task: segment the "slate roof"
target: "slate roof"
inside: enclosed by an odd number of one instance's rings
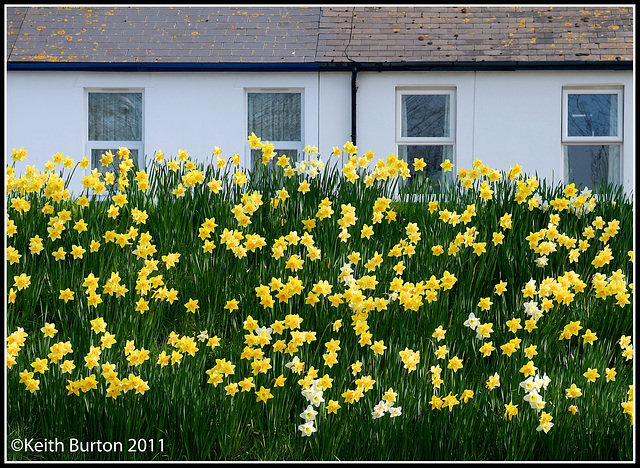
[[[603,7],[470,6],[370,7],[366,6],[310,7],[277,6],[243,7],[198,6],[172,7],[27,7],[6,7],[7,41],[7,59],[9,63],[36,62],[255,63],[311,63],[472,62],[512,61],[525,62],[577,61],[590,62],[629,62],[633,60],[633,6]]]
[[[324,9],[321,16],[317,60],[343,60],[347,57],[361,62],[398,60],[403,61],[498,61],[619,60],[632,60],[633,44],[632,8],[542,7],[468,7],[379,8],[375,7],[358,8],[352,13],[350,8],[336,8]]]

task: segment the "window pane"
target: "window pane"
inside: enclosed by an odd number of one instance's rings
[[[586,187],[596,189],[602,183],[620,184],[620,145],[570,145],[565,147],[565,171],[567,184],[574,182],[577,188],[580,184]]]
[[[450,96],[448,95],[401,95],[401,137],[450,137]]]
[[[88,133],[90,141],[142,141],[142,93],[88,93],[88,123],[89,129]]]
[[[408,185],[411,185],[412,181],[420,177],[427,177],[433,179],[438,189],[443,179],[443,171],[440,166],[446,158],[452,160],[453,150],[453,145],[399,145],[399,157],[408,163],[411,174],[411,178],[407,180]],[[421,158],[427,164],[421,172],[415,171],[414,164],[416,158]]]
[[[289,159],[289,166],[290,164],[293,168],[298,159],[298,150],[292,149],[275,149],[276,156],[270,161],[268,165],[272,167],[276,166],[278,158],[283,155],[287,156]],[[261,151],[252,148],[251,153],[251,160],[252,168],[255,167],[256,162],[262,163],[262,155]]]
[[[302,135],[301,93],[248,93],[248,128],[249,134],[252,132],[261,139],[272,142],[279,141],[301,141]]]
[[[584,136],[588,137],[599,136],[617,136],[618,132],[618,94],[569,94],[568,99],[568,136]]]
[[[103,173],[110,172],[117,176],[119,175],[119,168],[120,160],[118,156],[117,157],[118,148],[110,149],[91,149],[91,165],[92,169],[97,168],[99,172]],[[101,162],[102,155],[108,151],[110,151],[114,155],[112,163],[108,166],[103,166]],[[129,149],[131,158],[135,161],[138,161],[138,149]]]

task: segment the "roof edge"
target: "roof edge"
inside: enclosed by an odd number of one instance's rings
[[[528,70],[633,70],[633,61],[517,61],[420,61],[418,62],[360,62],[320,63],[320,70],[339,70],[346,71],[355,69],[359,71],[505,71]]]
[[[300,71],[309,72],[318,71],[318,64],[313,62],[283,63],[222,63],[180,62],[168,63],[146,62],[26,62],[7,62],[7,71],[76,71],[99,72],[238,72],[242,71],[249,72],[285,72]]]
[[[287,63],[223,63],[181,62],[167,63],[145,62],[7,62],[7,71],[76,71],[99,72],[306,72],[329,71],[407,71],[505,71],[528,70],[633,70],[633,61],[496,61],[456,61],[384,62],[309,62]]]

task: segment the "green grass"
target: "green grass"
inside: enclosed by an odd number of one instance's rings
[[[519,204],[517,182],[537,178],[535,174],[489,182],[494,195],[485,201],[479,194],[482,175],[466,190],[455,177],[438,190],[429,179],[417,177],[410,186],[400,177],[365,179],[373,173],[373,164],[356,170],[360,178],[351,183],[342,171],[346,158],[334,158],[304,193],[297,191],[303,175],[287,176],[281,167],[257,165],[243,187],[232,181],[236,167],[195,163],[203,178],[179,198],[172,193],[187,173],[184,161],[176,172],[148,157],[149,191],[140,190],[135,180],[137,167],[128,171],[127,202],[113,218],[108,213],[117,187],[109,184],[101,197],[87,188],[88,206],[79,207],[76,196],[58,201],[45,190],[20,190],[16,179],[8,178],[7,211],[18,231],[6,240],[21,256],[18,262],[7,262],[7,289],[14,289],[16,299],[6,304],[6,337],[21,327],[28,335],[7,372],[7,441],[58,439],[68,448],[72,441],[123,443],[124,451],[34,452],[7,450],[7,460],[133,461],[162,460],[286,461],[515,460],[576,460],[629,461],[633,459],[633,425],[621,406],[633,381],[633,360],[624,357],[619,338],[633,335],[633,264],[628,254],[634,248],[633,201],[620,188],[600,186],[592,210],[577,214],[573,209],[529,208],[528,202],[535,194],[544,202],[570,198],[562,185],[552,186],[544,181]],[[266,373],[253,374],[250,360],[241,358],[248,332],[243,326],[249,315],[267,328],[291,314],[303,318],[299,331],[315,332],[315,338],[290,353],[274,350],[276,339],[287,343],[295,336],[289,328],[261,348],[271,367]],[[558,283],[571,271],[586,285],[565,304],[555,298],[531,331],[510,332],[506,322],[513,318],[528,319],[523,303],[543,297],[525,298],[522,290],[528,281]],[[387,350],[381,355],[359,342],[345,284],[338,276],[354,251],[362,258],[352,266],[354,279],[375,274],[375,289],[361,289],[363,299],[388,301],[384,310],[371,309],[364,317],[373,341],[383,340]],[[163,285],[179,293],[173,304],[146,294],[150,309],[142,314],[135,307],[142,294],[135,288],[146,260],[135,253],[142,233],[148,233],[156,251],[146,258],[159,261],[149,277],[162,274]],[[529,360],[522,351],[531,344],[537,346],[534,365],[551,380],[541,393],[554,425],[547,433],[537,430],[540,414],[525,401],[521,369]],[[304,438],[298,429],[306,402],[299,381],[311,367],[334,380],[317,409],[314,434]],[[576,241],[589,240],[576,262],[569,262],[570,249],[558,243],[543,267],[526,237],[547,227],[556,216],[558,232]],[[27,391],[19,376],[60,341],[70,341],[75,369],[69,374],[50,361],[35,393]],[[303,290],[282,303],[275,294],[273,308],[263,307],[254,289],[280,277],[285,284],[292,276],[302,280]],[[106,396],[108,385],[100,366],[114,363],[120,380],[133,373],[150,386],[143,394],[130,389],[114,399]],[[314,261],[304,245],[288,245],[282,258],[273,258],[272,248],[281,236],[306,233],[302,220],[317,219],[309,233],[321,254]],[[103,335],[92,332],[90,321],[102,316],[118,342],[101,353],[98,367],[87,369],[84,358]],[[261,235],[266,245],[239,257],[220,240],[224,230]],[[156,364],[159,353],[177,350],[167,340],[172,332],[194,340],[199,351],[163,368]],[[624,275],[621,287],[632,303],[620,306],[614,293],[596,298],[595,273],[608,278],[618,270]],[[447,273],[455,274],[456,282],[450,289],[439,289],[433,302],[412,288]],[[395,391],[401,416],[374,419],[371,413],[389,387]],[[257,190],[263,201],[250,216],[250,224],[241,227],[231,210]],[[323,279],[344,299],[336,308],[321,294],[315,307],[307,303],[308,293]],[[449,244],[474,227],[473,242],[486,242],[485,252],[479,255],[463,242],[455,255],[446,253]],[[474,397],[451,408],[431,409],[432,396],[460,395],[470,389]],[[208,383],[208,373],[221,358],[234,363],[235,370],[217,385]],[[462,324],[472,312],[484,323],[493,323],[493,334],[484,340]],[[353,405],[342,396],[365,374],[376,381]],[[90,306],[82,283],[91,272],[98,278],[102,304]],[[210,217],[218,224],[210,238],[217,245],[211,253],[204,252],[198,228]],[[123,348],[129,340],[150,352],[148,361],[130,366]],[[380,197],[388,198],[396,219],[373,223],[373,209]],[[48,238],[49,220],[63,209],[71,212],[59,239]],[[68,395],[67,382],[96,375],[97,389]],[[346,243],[339,238],[343,204],[356,208]],[[462,214],[470,204],[476,206],[472,219],[454,224],[441,220],[440,210]],[[127,246],[104,241],[105,232],[126,233],[133,227],[139,231]],[[229,397],[224,386],[251,376],[256,388]],[[324,364],[325,342],[341,340],[335,366]],[[407,348],[421,354],[414,372],[404,368],[400,353]],[[113,272],[128,291],[110,295],[102,289]],[[395,301],[392,283],[398,276],[412,285]],[[558,340],[566,324],[580,321],[579,335]],[[221,339],[214,350],[196,337],[202,330]],[[521,346],[509,358],[499,347],[517,336]],[[324,220],[316,217],[322,200],[330,199],[333,214]],[[614,258],[602,266],[591,262],[608,245]],[[300,271],[287,270],[286,261],[294,253],[305,261]],[[29,253],[30,239],[37,234],[44,240],[40,255]],[[619,220],[619,230],[607,240],[599,238],[610,221]],[[599,216],[606,223],[588,240],[583,233]],[[584,394],[573,401],[565,398],[565,390],[574,382]],[[416,252],[389,257],[395,245],[413,245]],[[30,277],[30,286],[17,291],[13,279],[23,273]],[[296,356],[306,364],[302,375],[285,366]],[[431,366],[441,366],[442,386],[433,388]],[[149,215],[145,224],[136,225],[131,215],[134,207]],[[257,401],[255,392],[263,386],[274,395],[267,403]],[[179,263],[169,269],[161,256],[179,252]],[[463,368],[455,372],[446,366],[453,355],[463,360]],[[519,412],[511,421],[505,415],[505,403],[517,404]],[[58,331],[52,339],[39,330],[46,323],[54,323]],[[602,376],[591,384],[582,373],[596,367]],[[408,240],[407,223],[418,226],[420,240]],[[371,272],[364,266],[378,252],[383,262]],[[501,385],[490,391],[484,384],[497,371]],[[487,358],[478,351],[486,340],[497,349]],[[67,304],[57,296],[68,287],[76,294]],[[81,260],[70,255],[73,244],[87,249]],[[593,346],[583,342],[587,328],[598,334]],[[270,203],[284,187],[290,196],[283,203]],[[28,212],[15,209],[16,198],[30,201]],[[196,298],[200,307],[191,315],[183,304]],[[239,310],[231,312],[223,308],[231,298],[239,301]],[[480,310],[477,302],[487,296],[493,303],[489,310]],[[369,239],[359,236],[366,222],[375,232]],[[340,402],[336,414],[326,412],[329,399]],[[51,254],[62,246],[68,255],[57,262]],[[617,370],[616,380],[605,381],[605,367]],[[206,183],[220,179],[222,189],[214,194]],[[447,333],[439,342],[431,334],[441,325]],[[511,213],[511,228],[501,228],[500,218]],[[78,233],[72,226],[83,218],[88,231]],[[500,280],[508,284],[501,297],[493,289]],[[133,442],[142,440],[146,450],[128,451]],[[449,353],[438,360],[434,351],[444,344]],[[505,233],[501,245],[491,241],[494,232]],[[446,252],[436,257],[430,248],[441,244]],[[91,239],[102,243],[97,253],[89,250]],[[353,376],[351,364],[361,361],[361,372]],[[406,268],[400,275],[392,268],[401,260]],[[280,374],[287,378],[281,388],[273,383]],[[54,207],[51,215],[41,212],[46,203]],[[428,201],[438,201],[437,210],[429,211]],[[337,319],[343,322],[338,332],[331,327]],[[580,409],[575,416],[568,409],[572,403]],[[415,307],[404,301],[421,298]],[[71,169],[59,172],[67,181]]]

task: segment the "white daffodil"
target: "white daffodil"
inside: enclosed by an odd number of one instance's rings
[[[307,421],[307,422],[298,426],[298,429],[301,431],[303,436],[310,436],[318,430],[314,426],[312,421]]]
[[[311,421],[315,420],[315,416],[319,413],[315,411],[312,405],[308,405],[306,409],[299,416],[307,421]]]
[[[480,320],[475,316],[473,312],[469,314],[468,318],[463,324],[463,325],[472,329],[473,330],[475,330],[480,323]]]

